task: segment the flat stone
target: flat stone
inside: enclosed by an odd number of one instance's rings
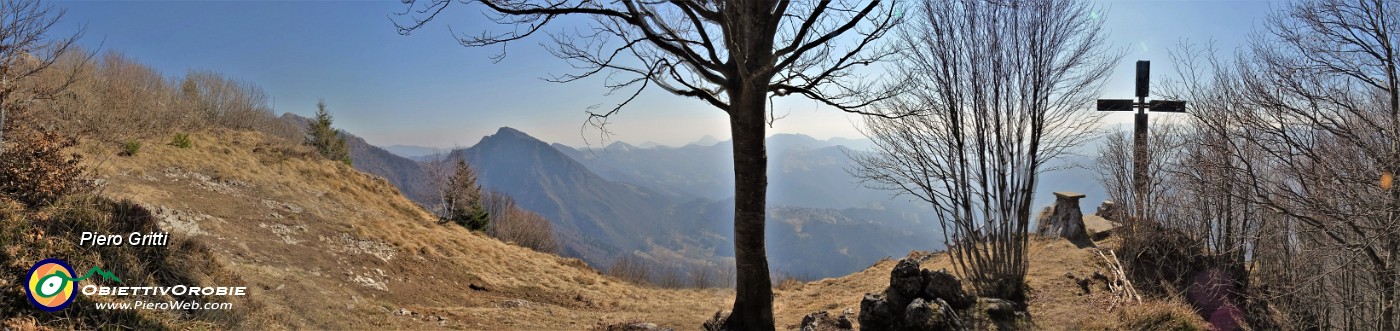
[[[1066,191],[1062,191],[1058,192],[1052,192],[1057,198],[1072,199],[1080,199],[1086,197],[1086,195],[1082,193]]]
[[[1089,215],[1083,215],[1083,218],[1086,229],[1092,237],[1100,233],[1110,232],[1121,226],[1117,223],[1096,215],[1091,214]]]

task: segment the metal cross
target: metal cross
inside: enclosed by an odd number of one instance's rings
[[[1137,102],[1131,99],[1097,99],[1097,111],[1137,111],[1135,118],[1133,166],[1133,180],[1136,197],[1135,202],[1135,212],[1140,218],[1146,216],[1144,200],[1147,193],[1146,149],[1148,125],[1148,116],[1147,111],[1161,112],[1182,113],[1186,111],[1186,102],[1182,101],[1153,100],[1147,101],[1149,81],[1150,61],[1141,60],[1136,62],[1136,92]]]

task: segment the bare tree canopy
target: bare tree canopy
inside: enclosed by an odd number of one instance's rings
[[[1122,57],[1106,50],[1100,21],[1090,20],[1090,6],[1079,1],[1061,0],[995,2],[978,0],[924,1],[916,16],[898,30],[905,53],[897,63],[913,86],[910,92],[888,102],[893,110],[930,109],[929,115],[891,119],[867,117],[863,132],[875,142],[875,153],[852,155],[858,164],[855,172],[871,186],[914,196],[932,205],[945,235],[945,242],[960,272],[971,280],[979,295],[1025,301],[1026,245],[1036,178],[1048,161],[1087,138],[1099,117],[1088,108],[1115,63]]]
[[[590,112],[587,122],[605,134],[608,119],[650,86],[681,96],[695,98],[728,113],[734,144],[736,195],[734,239],[737,265],[737,295],[726,328],[774,330],[770,281],[763,234],[766,210],[767,160],[763,141],[772,117],[768,104],[776,97],[802,96],[845,112],[895,117],[907,114],[876,111],[870,106],[896,95],[898,91],[861,75],[858,69],[891,57],[894,53],[875,44],[901,20],[894,5],[880,1],[800,1],[778,0],[728,1],[634,1],[496,0],[468,1],[434,0],[423,2],[409,0],[403,15],[412,17],[412,23],[398,25],[400,34],[411,34],[451,6],[479,4],[502,30],[459,36],[458,41],[467,47],[500,46],[503,52],[506,45],[544,31],[546,26],[566,16],[582,16],[593,20],[586,28],[548,33],[547,49],[579,71],[550,77],[551,82],[572,82],[607,71],[606,86],[614,91],[625,91],[626,99],[606,111]]]
[[[1163,170],[1148,217],[1153,223],[1190,238],[1203,266],[1229,276],[1231,303],[1245,307],[1245,320],[1253,329],[1400,329],[1400,189],[1388,183],[1400,169],[1400,77],[1396,35],[1400,28],[1400,9],[1394,1],[1307,0],[1295,2],[1274,13],[1248,47],[1223,60],[1208,49],[1185,48],[1173,54],[1181,80],[1161,92],[1194,104],[1189,121],[1169,139],[1180,143],[1170,157],[1153,159]]]
[[[82,32],[58,39],[51,39],[48,32],[64,17],[64,12],[39,1],[23,0],[0,0],[0,153],[3,153],[3,137],[6,113],[12,109],[25,106],[33,101],[49,99],[75,82],[78,76],[76,70],[65,79],[45,84],[36,84],[33,79],[55,65],[66,54],[77,52],[76,43]]]

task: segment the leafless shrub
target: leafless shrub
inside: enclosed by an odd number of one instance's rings
[[[162,138],[178,132],[191,132],[208,128],[226,128],[238,130],[259,130],[274,136],[297,139],[288,142],[302,142],[301,128],[294,124],[278,120],[268,107],[266,94],[254,85],[234,80],[210,71],[191,71],[176,83],[166,79],[156,70],[113,51],[106,52],[99,61],[88,61],[83,53],[74,51],[66,54],[51,65],[55,69],[35,79],[38,85],[55,84],[69,80],[63,93],[54,95],[43,103],[32,104],[23,120],[38,127],[53,129],[111,142],[120,142],[136,139]]]
[[[500,214],[493,212],[487,233],[493,237],[541,252],[552,253],[558,252],[560,247],[555,238],[550,222],[541,215],[519,208],[511,208]]]
[[[720,278],[722,276],[718,267],[713,268],[701,266],[694,268],[690,271],[689,287],[703,289],[708,288],[719,287],[722,280]]]
[[[641,258],[630,254],[626,254],[617,258],[607,270],[608,275],[636,284],[646,284],[650,283],[651,277],[650,269],[646,262]]]
[[[654,269],[653,276],[651,283],[656,286],[664,288],[685,288],[687,284],[683,275],[683,270],[675,266],[652,263]]]
[[[810,275],[800,274],[796,274],[780,271],[775,271],[772,277],[774,280],[772,286],[777,289],[784,290],[792,290],[800,288],[807,282],[808,282],[817,278]]]

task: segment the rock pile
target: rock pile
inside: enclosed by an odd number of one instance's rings
[[[1056,199],[1055,204],[1044,209],[1037,220],[1038,225],[1036,233],[1042,236],[1053,238],[1064,238],[1081,248],[1095,246],[1085,228],[1083,213],[1079,207],[1079,200],[1085,197],[1085,194],[1070,192],[1054,192]]]
[[[966,328],[963,321],[956,312],[966,310],[976,304],[976,298],[964,291],[959,280],[945,270],[933,271],[921,268],[919,262],[908,257],[899,261],[891,273],[890,286],[882,293],[867,293],[861,302],[859,320],[863,330],[953,330]]]

